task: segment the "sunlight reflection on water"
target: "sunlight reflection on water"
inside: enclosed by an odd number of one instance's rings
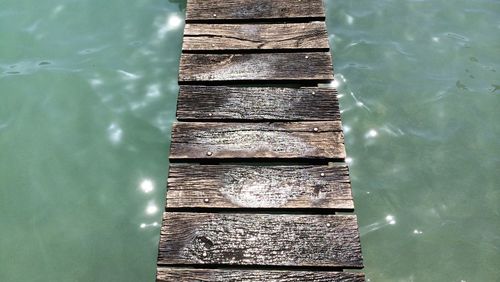
[[[495,171],[499,159],[490,152],[500,150],[500,142],[491,136],[500,134],[498,104],[498,96],[493,95],[498,79],[495,75],[498,64],[492,46],[500,46],[498,37],[492,38],[494,23],[499,21],[500,5],[493,1],[459,1],[460,5],[445,1],[420,1],[398,2],[384,1],[327,1],[329,22],[330,40],[335,58],[335,81],[339,81],[339,92],[347,151],[349,156],[353,191],[360,227],[368,281],[470,281],[475,280],[494,281],[500,274],[494,265],[500,262],[499,253],[483,244],[474,243],[477,237],[500,244],[500,238],[490,236],[491,232],[500,232],[498,206],[500,195],[495,188],[500,181]],[[473,9],[478,17],[466,17],[463,9]],[[440,271],[428,272],[429,266],[440,264]],[[404,25],[394,24],[396,18],[406,18]],[[466,256],[483,266],[472,266]]]

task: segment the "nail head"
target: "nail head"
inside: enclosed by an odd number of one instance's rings
[[[210,152],[205,153],[208,155],[206,156],[212,156],[213,154],[213,153],[209,151]]]
[[[320,176],[323,177],[325,176],[325,173],[321,173]]]
[[[314,128],[313,129],[314,132],[318,132],[320,130],[316,127]]]
[[[207,198],[206,197],[203,201],[205,202],[203,203],[209,203],[209,199]]]

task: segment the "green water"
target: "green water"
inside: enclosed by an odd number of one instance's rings
[[[175,115],[178,61],[182,36],[185,1],[53,0],[0,0],[0,281],[154,281],[157,244],[165,189],[170,128]],[[367,275],[370,281],[500,281],[500,35],[500,1],[420,0],[327,0],[330,39],[333,47],[356,203],[360,223]]]
[[[105,0],[67,1],[46,0],[41,1],[0,0],[0,281],[154,281],[156,257],[166,179],[170,129],[175,115],[178,63],[182,38],[182,20],[185,3],[177,1],[139,1]]]
[[[335,58],[336,76],[340,82],[341,102],[348,154],[351,159],[351,168],[357,211],[359,218],[367,274],[371,281],[456,281],[479,282],[500,281],[500,2],[496,0],[454,0],[410,1],[394,0],[332,1],[328,2],[329,31]]]

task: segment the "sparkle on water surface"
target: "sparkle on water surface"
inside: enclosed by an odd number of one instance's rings
[[[358,218],[368,281],[496,281],[500,275],[500,236],[500,173],[500,159],[496,152],[500,152],[500,110],[500,97],[495,90],[498,83],[500,37],[492,36],[500,31],[500,2],[491,0],[469,1],[462,0],[412,1],[332,1],[327,1],[329,36],[334,55],[335,79],[338,84],[347,151]]]
[[[170,131],[175,115],[178,67],[184,21],[185,0],[143,0],[127,3],[118,0],[36,1],[2,0],[0,15],[0,281],[154,281],[157,249],[165,190]],[[326,0],[329,37],[334,52],[335,78],[327,87],[338,87],[351,174],[368,281],[496,281],[500,275],[500,197],[499,184],[500,88],[498,53],[500,40],[500,3],[495,0],[422,0],[416,1]]]

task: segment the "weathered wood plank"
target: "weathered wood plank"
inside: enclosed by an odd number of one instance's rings
[[[343,164],[331,166],[253,166],[231,165],[184,165],[172,164],[170,168],[167,193],[167,207],[172,208],[313,208],[354,209],[351,191],[348,167]]]
[[[265,270],[232,270],[210,269],[184,269],[163,267],[159,267],[157,271],[157,282],[205,282],[209,281],[214,282],[289,282],[302,282],[306,281],[311,282],[365,282],[365,275],[361,273],[333,272],[329,271],[314,272],[310,271],[287,271]]]
[[[247,20],[270,19],[305,18],[324,18],[325,16],[322,0],[255,0],[251,1],[243,0],[227,0],[223,1],[201,0],[189,0],[186,9],[186,21],[227,20]]]
[[[362,267],[362,260],[358,228],[355,215],[290,215],[268,214],[246,214],[165,212],[161,232],[158,260],[158,265],[187,264],[294,266],[357,268]]]
[[[328,37],[325,22],[311,22],[309,23],[283,24],[186,24],[184,34],[183,51],[216,50],[273,49],[329,49]]]
[[[283,122],[271,123],[218,123],[182,122],[174,123],[172,137],[170,156],[170,160],[195,159],[210,159],[247,158],[266,159],[270,158],[287,159],[345,159],[345,153],[344,140],[339,121],[325,121],[323,122],[293,122],[287,123]]]
[[[200,86],[182,85],[180,89],[177,107],[177,120],[219,120],[223,119],[236,120],[269,120],[300,121],[329,120],[340,121],[340,113],[336,90],[324,88],[284,88],[262,87],[235,87],[213,86]]]
[[[240,54],[182,54],[180,64],[179,82],[235,81],[329,81],[333,80],[333,72],[331,56],[329,52],[314,52],[310,53],[262,53]]]

